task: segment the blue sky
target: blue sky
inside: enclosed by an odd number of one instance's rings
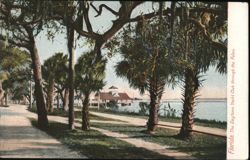
[[[201,89],[200,93],[202,98],[224,98],[226,97],[227,75],[221,75],[214,70],[216,69],[211,66],[209,70],[204,76],[205,80]],[[62,52],[67,54],[67,47],[66,43],[65,34],[57,34],[53,42],[46,39],[46,31],[44,31],[36,38],[37,42],[37,45],[40,56],[41,64],[46,59],[52,55],[57,52]],[[114,85],[118,87],[120,91],[124,91],[128,93],[132,97],[140,97],[139,93],[137,90],[129,88],[129,85],[126,80],[116,77],[113,67],[117,63],[119,59],[119,55],[117,55],[108,60],[106,71],[106,76],[105,80],[107,84],[104,88],[105,91],[109,86]],[[90,14],[91,20],[93,19],[92,23],[94,31],[97,31],[101,33],[111,27],[112,23],[111,20],[115,20],[115,16],[108,12],[104,11],[102,16],[94,18],[95,12],[91,10]],[[170,98],[181,98],[181,91],[178,85],[174,90],[166,87],[166,90],[163,96],[163,99]],[[147,13],[152,11],[152,7],[151,2],[146,2],[146,3],[137,8],[132,14],[132,17],[138,15],[142,12]],[[81,47],[77,46],[76,51],[76,59],[85,51],[89,50],[89,48],[83,45],[83,41],[79,41],[79,44],[81,44]],[[119,2],[104,2],[107,4],[113,8],[113,9],[118,10],[119,6]],[[147,93],[142,97],[147,98]],[[94,2],[95,5],[102,2]],[[154,7],[157,8],[157,6],[155,3]],[[102,52],[105,53],[105,51]]]

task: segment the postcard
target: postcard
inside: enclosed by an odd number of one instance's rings
[[[248,48],[248,3],[238,2],[174,1],[48,1],[18,0],[14,1],[0,0],[0,158],[50,158],[61,159],[65,158],[82,159],[233,159],[249,159],[249,147],[248,71],[249,59]]]

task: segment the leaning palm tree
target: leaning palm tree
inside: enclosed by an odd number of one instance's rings
[[[225,15],[227,11],[226,3],[216,3],[216,4],[196,2],[181,2],[180,8],[182,8],[183,13],[176,16],[177,17],[175,23],[172,35],[172,47],[174,53],[179,54],[179,64],[183,70],[183,78],[184,76],[183,85],[183,103],[182,126],[179,135],[184,139],[192,137],[192,133],[194,121],[194,116],[196,99],[198,95],[199,88],[201,85],[203,80],[201,79],[202,75],[208,70],[211,65],[216,65],[217,69],[220,73],[225,73],[226,71],[227,48],[225,42],[226,36],[227,20]]]
[[[106,62],[107,60],[103,58],[101,60],[97,59],[94,53],[92,52],[88,52],[80,56],[75,67],[76,71],[76,78],[75,82],[76,86],[76,90],[79,90],[84,97],[83,101],[82,102],[83,107],[82,108],[82,130],[88,130],[90,129],[89,116],[89,104],[90,96],[91,92],[95,92],[100,90],[101,89],[102,89],[105,84],[104,82],[105,74],[105,68]]]
[[[67,55],[65,55],[62,53],[56,53],[56,54],[46,60],[45,61],[43,66],[42,67],[42,72],[44,76],[44,79],[46,83],[47,99],[47,108],[48,112],[53,112],[54,101],[55,89],[55,83],[60,80],[61,80],[61,78],[65,72],[65,65],[67,62]]]
[[[136,27],[129,27],[124,31],[123,38],[123,43],[120,48],[120,52],[122,57],[122,61],[118,62],[116,66],[116,74],[120,77],[127,79],[131,87],[139,89],[141,93],[148,91],[150,96],[150,105],[149,118],[147,124],[147,129],[150,133],[155,131],[157,127],[158,121],[158,112],[160,105],[161,99],[164,91],[165,85],[175,84],[174,83],[178,74],[175,71],[175,61],[174,57],[170,51],[168,47],[168,20],[160,20],[157,18],[149,21],[144,20],[138,23]]]

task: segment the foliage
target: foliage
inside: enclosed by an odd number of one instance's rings
[[[105,73],[104,72],[107,59],[103,59],[96,61],[95,56],[96,55],[92,52],[88,52],[80,56],[75,67],[76,71],[76,79],[75,81],[76,85],[76,89],[81,91],[83,93],[88,92],[88,93],[96,91],[99,91],[105,85],[104,81],[103,81],[105,77]]]
[[[67,60],[68,62],[68,56],[60,52],[57,53],[45,60],[43,65],[42,68],[43,79],[44,79],[46,83],[45,86],[48,87],[52,80],[54,80],[56,84],[56,88],[61,91],[63,91],[67,86],[67,75],[68,65]]]
[[[170,51],[168,42],[168,38],[167,34],[169,30],[167,20],[160,23],[158,19],[154,19],[150,21],[143,21],[138,23],[136,27],[131,27],[124,30],[123,39],[121,43],[120,51],[123,61],[119,62],[116,66],[116,73],[118,76],[126,78],[128,80],[131,87],[139,89],[142,94],[145,90],[149,90],[152,83],[157,83],[161,86],[167,82],[168,85],[173,85],[176,81],[177,74],[175,71],[175,61],[174,57]]]
[[[177,64],[180,72],[183,77],[182,99],[183,103],[182,126],[180,133],[180,136],[184,138],[191,138],[191,131],[193,127],[194,120],[193,119],[193,115],[195,111],[196,98],[199,96],[198,91],[202,84],[202,74],[207,72],[210,66],[215,65],[217,69],[220,73],[225,73],[227,66],[227,49],[226,45],[227,41],[227,18],[225,15],[227,11],[227,3],[214,3],[216,4],[199,2],[180,2],[176,5],[182,9],[183,14],[172,16],[171,44],[172,50],[178,58]],[[206,10],[200,10],[200,8],[206,8]],[[217,9],[217,13],[213,11]]]
[[[177,113],[176,109],[172,108],[168,102],[168,106],[167,108],[165,104],[164,107],[162,109],[164,113],[164,117],[175,118],[178,116],[176,115]]]
[[[29,43],[33,42],[33,38],[31,38],[31,34],[34,38],[35,37],[43,30],[43,26],[47,23],[49,18],[47,12],[49,10],[45,10],[51,5],[49,5],[49,1],[41,1],[25,0],[13,1],[5,0],[1,0],[1,8],[0,12],[1,20],[0,18],[1,23],[1,27],[4,31],[1,36],[2,39],[5,39],[13,45],[15,45],[19,47],[23,47],[29,49],[30,47]]]
[[[111,100],[111,101],[107,103],[107,106],[110,110],[117,111],[119,107],[116,101]]]
[[[190,12],[189,15],[178,15],[174,17],[174,25],[172,33],[172,41],[171,45],[173,53],[179,57],[178,63],[184,73],[186,68],[197,69],[197,73],[204,73],[208,70],[211,65],[216,66],[217,70],[221,73],[226,73],[227,55],[227,50],[226,46],[227,42],[227,19],[224,14],[227,14],[227,10],[226,3],[214,4],[210,3],[198,2],[200,3],[192,2],[181,2],[178,7],[183,8],[187,10],[186,12]],[[199,11],[200,8],[206,8],[207,10],[203,11]],[[211,11],[218,10],[218,13]],[[211,12],[210,14],[209,9]]]
[[[55,79],[57,83],[64,83],[66,75],[67,65],[68,56],[63,54],[64,53],[59,52],[57,53],[56,53],[52,56],[46,60],[44,61],[44,65],[42,66],[42,70],[44,77],[45,81],[47,81],[47,83],[49,79]]]
[[[14,100],[22,100],[24,95],[29,101],[29,85],[31,78],[31,61],[27,52],[23,50],[21,50],[15,47],[7,46],[6,48],[2,48],[0,54],[0,66],[1,72],[4,77],[0,78],[0,79],[4,80],[3,83],[3,87],[6,91],[8,90],[7,94],[11,93]]]
[[[1,70],[6,70],[4,71],[10,72],[14,70],[19,66],[23,65],[25,67],[24,63],[30,63],[29,54],[25,51],[15,47],[8,46],[6,47],[1,49],[0,56],[0,66]]]
[[[150,106],[148,103],[144,102],[139,102],[139,108],[140,106],[139,114],[142,115],[148,115],[149,110]]]

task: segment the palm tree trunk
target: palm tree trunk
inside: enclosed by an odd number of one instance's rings
[[[42,79],[41,66],[38,53],[35,42],[34,37],[31,38],[33,38],[30,44],[31,45],[29,49],[31,56],[32,61],[33,73],[35,85],[35,89],[34,93],[35,93],[36,102],[38,118],[38,126],[42,128],[47,128],[48,126],[48,122],[47,113],[44,96],[42,85]]]
[[[182,126],[180,131],[179,136],[184,139],[187,139],[192,137],[192,133],[194,120],[193,119],[195,103],[195,99],[198,91],[199,83],[197,75],[192,69],[186,69],[185,78],[184,94],[183,107],[182,122]]]
[[[158,120],[159,122],[158,115],[158,110],[160,106],[160,103],[162,95],[164,88],[164,83],[162,88],[159,84],[158,85],[151,83],[150,86],[150,92],[149,90],[150,96],[150,103],[149,118],[147,124],[147,129],[150,133],[155,131],[157,128]]]
[[[89,92],[85,92],[87,93],[84,93],[85,97],[83,102],[81,103],[83,104],[82,111],[82,130],[86,130],[85,131],[90,129],[90,125],[89,120],[90,122],[89,117]]]
[[[63,101],[63,107],[64,111],[67,111],[68,109],[69,100],[68,102],[69,99],[69,90],[67,87],[64,92]]]
[[[69,129],[71,130],[75,128],[74,125],[74,88],[75,70],[75,60],[74,43],[74,29],[71,27],[67,26],[67,34],[68,42],[69,60],[69,106],[69,120],[68,118],[69,124]]]
[[[0,105],[3,105],[4,91],[2,87],[2,81],[0,79]]]
[[[61,108],[60,107],[60,95],[58,91],[57,96],[57,109]]]
[[[51,112],[49,113],[53,112],[54,106],[54,89],[55,81],[53,80],[52,79],[49,83],[48,93],[47,97],[48,101],[47,103],[48,107],[47,105],[48,112]]]
[[[7,88],[4,94],[5,104],[7,107],[8,105],[8,90]]]

